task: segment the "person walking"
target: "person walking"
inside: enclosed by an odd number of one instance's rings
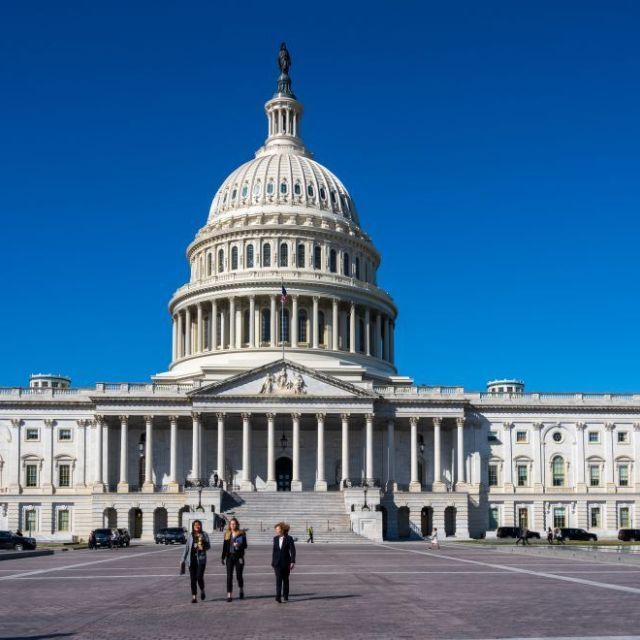
[[[521,541],[523,545],[523,546],[529,544],[528,540],[528,536],[529,532],[527,527],[520,527],[519,530],[518,537],[516,541],[516,545],[518,545]]]
[[[554,538],[552,529],[550,528],[552,527],[548,527],[547,532],[547,540],[549,544],[553,544],[553,538]]]
[[[288,602],[289,596],[289,579],[290,573],[294,568],[296,560],[296,552],[294,540],[289,534],[289,525],[283,522],[279,522],[275,527],[275,535],[273,541],[272,560],[271,565],[275,572],[276,584],[276,602],[281,603],[284,598],[284,602]]]
[[[193,520],[191,527],[191,531],[187,538],[182,558],[181,567],[181,574],[185,573],[186,568],[189,569],[192,598],[192,603],[197,603],[197,589],[199,586],[201,600],[205,599],[205,592],[204,575],[206,567],[207,556],[207,552],[210,548],[210,542],[208,534],[203,531],[201,520]]]
[[[440,549],[440,547],[438,539],[438,529],[434,527],[432,534],[430,538],[430,549]]]
[[[247,543],[246,532],[240,529],[238,519],[233,516],[229,521],[229,528],[225,532],[221,560],[222,564],[226,565],[227,581],[227,602],[232,602],[233,578],[234,567],[239,589],[239,595],[240,599],[244,599],[244,589],[243,572],[245,559],[244,558]]]
[[[554,530],[554,538],[558,543],[559,544],[565,544],[564,538],[563,537],[560,528],[556,527]]]
[[[307,543],[314,543],[314,531],[312,526],[309,526],[307,530],[308,536]]]

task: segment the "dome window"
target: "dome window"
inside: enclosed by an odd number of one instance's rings
[[[288,246],[285,242],[280,245],[279,262],[279,267],[288,267]]]
[[[280,183],[280,192],[282,195],[286,195],[288,192],[288,186],[286,182],[287,181],[284,181]]]
[[[274,185],[272,181],[271,181],[267,184],[266,191],[268,195],[272,195],[274,192]]]
[[[265,267],[271,267],[271,245],[267,243],[263,245],[262,256],[262,265]]]
[[[350,258],[348,253],[345,252],[343,255],[343,274],[346,276],[351,276],[350,262]]]
[[[305,264],[305,245],[300,243],[297,247],[297,267],[300,269],[304,268]]]
[[[294,194],[298,196],[301,194],[301,186],[299,182],[296,182],[294,186]]]
[[[254,196],[259,196],[261,192],[261,184],[258,180],[254,186],[253,190]]]
[[[330,253],[329,264],[329,269],[331,273],[336,273],[337,271],[337,256],[336,251],[335,249],[331,249]]]
[[[249,268],[253,268],[254,266],[254,248],[252,244],[249,244],[246,249],[246,267]]]
[[[322,261],[322,251],[320,246],[316,245],[314,248],[314,269],[319,270],[321,269]]]
[[[231,196],[231,200],[234,201],[236,200],[237,194],[237,188],[234,188],[232,191]]]
[[[223,204],[226,204],[228,196],[228,191],[225,191],[223,198]]]
[[[249,188],[247,184],[244,184],[242,188],[241,194],[243,198],[246,198],[248,196]]]
[[[314,196],[314,188],[312,184],[309,184],[307,187],[307,193],[308,197],[313,198]]]
[[[218,253],[218,272],[221,273],[224,271],[224,250],[219,248]]]
[[[360,259],[361,258],[357,257],[355,259],[355,275],[356,279],[360,279]]]
[[[331,191],[331,201],[334,206],[337,202],[336,193],[335,191]]]
[[[232,249],[231,254],[231,269],[233,270],[237,270],[238,268],[238,249],[235,245]]]
[[[320,193],[320,197],[324,202],[326,199],[326,192],[324,188],[325,187],[321,187],[319,193]]]

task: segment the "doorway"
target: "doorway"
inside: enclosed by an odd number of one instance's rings
[[[424,537],[432,535],[433,529],[433,507],[423,507],[421,511],[421,535]]]
[[[129,512],[129,532],[131,538],[141,538],[142,534],[142,530],[143,516],[141,509],[137,508],[132,508]]]
[[[456,507],[450,506],[445,509],[444,517],[445,515],[445,536],[455,536],[456,530],[456,516],[457,512]]]
[[[290,457],[282,456],[276,460],[276,468],[277,490],[280,491],[291,491],[292,466],[292,461]]]

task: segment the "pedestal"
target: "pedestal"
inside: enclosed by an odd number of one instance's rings
[[[577,493],[586,493],[587,491],[587,487],[586,483],[577,483],[576,488]]]
[[[326,492],[328,488],[327,482],[325,481],[316,481],[315,483],[314,490],[318,492]]]
[[[432,485],[432,491],[435,492],[446,492],[446,484],[440,481],[434,481]]]
[[[241,480],[239,486],[239,490],[242,491],[253,491],[256,489],[255,488],[254,484],[250,481],[245,480]]]
[[[180,491],[180,485],[176,482],[171,482],[167,483],[166,488],[167,493],[179,493]]]
[[[277,491],[277,485],[276,481],[267,481],[265,484],[265,491]]]
[[[129,493],[129,484],[127,483],[119,482],[117,486],[117,493]]]
[[[144,493],[154,493],[155,488],[153,483],[145,483],[142,485],[141,492]]]
[[[422,486],[420,482],[416,481],[409,483],[409,492],[413,492],[418,493],[422,491]]]
[[[93,484],[92,491],[94,493],[104,493],[105,491],[105,485],[101,482],[97,482]]]
[[[298,480],[299,481],[292,481],[291,484],[291,491],[295,491],[300,492],[302,491],[302,482]]]

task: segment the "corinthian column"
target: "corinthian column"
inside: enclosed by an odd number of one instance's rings
[[[418,471],[418,417],[412,417],[409,419],[410,423],[410,472],[411,474],[409,488],[409,492],[420,492],[422,489]]]
[[[267,475],[266,490],[271,491],[276,491],[277,487],[275,463],[275,431],[274,426],[275,414],[271,413],[266,414],[268,431],[267,432]]]
[[[117,493],[126,493],[129,491],[128,472],[128,415],[122,415],[119,417],[120,421],[120,468],[119,481],[117,487]]]
[[[196,480],[200,478],[200,413],[194,412],[192,414],[192,463],[191,476],[192,480]]]
[[[242,449],[242,473],[240,486],[240,490],[245,491],[254,491],[254,486],[252,481],[251,462],[251,413],[243,413],[242,416],[243,434]]]
[[[174,415],[169,417],[170,427],[170,467],[168,483],[168,488],[169,492],[178,492],[179,488],[177,481],[177,452],[178,430],[178,416]]]
[[[312,346],[315,350],[319,348],[319,298],[316,296],[313,297],[312,316]]]
[[[292,295],[291,298],[292,302],[291,323],[291,331],[290,340],[291,348],[298,348],[298,295]]]
[[[346,488],[346,482],[349,478],[350,469],[349,460],[350,453],[349,448],[349,414],[341,414],[342,437],[341,448],[341,469],[342,473],[341,484],[341,488]]]
[[[326,414],[322,413],[316,414],[317,422],[317,465],[316,474],[315,491],[327,491],[327,483],[325,479],[325,442],[324,425]]]
[[[146,433],[145,440],[145,479],[142,488],[142,492],[147,492],[151,493],[154,491],[153,470],[153,416],[144,416]]]
[[[104,416],[100,415],[96,415],[95,420],[96,427],[95,428],[95,467],[93,489],[93,493],[102,493],[105,489],[103,481],[103,432]]]
[[[224,488],[225,485],[226,478],[225,475],[225,413],[221,412],[216,414],[217,420],[217,464],[216,466],[219,480]]]
[[[350,309],[349,324],[349,329],[350,341],[349,350],[352,354],[356,352],[356,312],[355,303],[351,303]]]
[[[365,417],[365,447],[366,453],[365,476],[368,481],[374,479],[373,442],[373,422],[374,416],[368,413]]]
[[[302,483],[300,479],[300,421],[301,413],[292,413],[292,450],[293,454],[292,465],[292,472],[291,491],[302,491]]]
[[[336,352],[339,348],[339,325],[338,304],[338,300],[334,298],[332,301],[332,325],[331,329],[332,335],[332,349]]]
[[[456,481],[456,489],[463,489],[466,487],[465,468],[464,436],[464,427],[465,417],[459,417],[456,419],[457,429],[457,458]]]
[[[434,433],[434,479],[432,489],[435,492],[440,492],[445,491],[446,487],[442,481],[441,474],[442,476],[441,467],[441,426],[442,418],[438,417],[433,417]]]

